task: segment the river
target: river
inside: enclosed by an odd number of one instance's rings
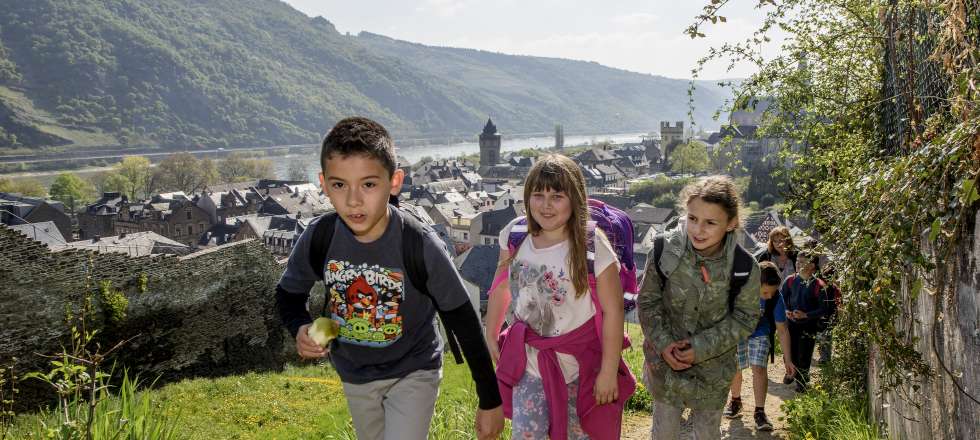
[[[413,146],[400,146],[397,138],[395,141],[397,154],[414,163],[427,156],[435,158],[447,158],[479,152],[479,142],[474,141],[445,144],[433,144]],[[316,182],[319,171],[317,148],[310,152],[313,156],[301,154],[268,157],[273,163],[273,168],[277,178],[287,179],[290,164],[301,160],[305,165],[310,182]],[[646,133],[624,133],[620,134],[588,135],[569,135],[565,137],[565,146],[569,147],[606,141],[613,143],[639,142]],[[509,139],[505,136],[500,143],[502,152],[516,151],[527,148],[548,148],[554,145],[554,137],[548,136]],[[38,180],[47,188],[57,175],[66,171],[62,170],[48,171],[0,174],[3,177],[15,179],[29,178]],[[111,169],[111,167],[89,167],[80,169],[67,170],[87,179],[97,173]]]
[[[446,144],[400,147],[396,138],[395,142],[397,154],[404,157],[413,164],[427,156],[437,159],[479,153],[479,143],[475,141]],[[613,143],[640,142],[645,133],[625,133],[621,134],[565,136],[565,146],[569,147],[586,144],[594,144],[605,141]],[[508,152],[531,148],[539,149],[552,147],[554,143],[554,137],[548,136],[511,139],[504,137],[501,142],[501,152]],[[288,174],[290,163],[297,159],[310,159],[299,155],[288,155],[277,157],[271,157],[277,177],[285,179]],[[310,180],[316,182],[319,170],[318,157],[313,161],[308,162],[307,169]]]

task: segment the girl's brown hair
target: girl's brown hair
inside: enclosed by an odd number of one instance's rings
[[[547,190],[566,193],[571,205],[571,213],[566,226],[567,239],[569,243],[568,263],[577,298],[589,291],[586,249],[586,227],[589,215],[588,211],[584,176],[577,164],[566,156],[554,154],[541,157],[532,167],[525,181],[524,196],[525,206],[528,212],[527,221],[529,234],[538,235],[542,229],[530,213],[531,193]],[[510,261],[515,257],[511,254]]]
[[[777,237],[782,237],[782,239],[786,244],[786,251],[788,255],[794,251],[794,245],[791,239],[790,230],[784,226],[779,226],[770,231],[768,238],[768,252],[775,257],[776,251],[775,245],[776,243]]]
[[[686,206],[696,198],[699,198],[706,202],[719,205],[726,213],[729,220],[737,219],[737,226],[742,226],[741,211],[741,200],[736,186],[732,179],[726,176],[718,175],[714,175],[699,180],[686,186],[682,191],[679,199],[684,205],[679,209],[686,212]]]

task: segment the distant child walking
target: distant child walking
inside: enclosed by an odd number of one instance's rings
[[[831,310],[827,300],[826,284],[815,276],[819,268],[818,255],[810,251],[804,251],[799,254],[796,261],[797,272],[785,280],[780,293],[785,303],[791,341],[791,353],[793,362],[796,367],[795,379],[797,392],[806,392],[810,378],[809,373],[817,336],[824,328],[824,320]]]
[[[517,218],[505,227],[499,237],[501,248],[496,279],[502,281],[491,291],[486,320],[486,340],[497,363],[497,375],[507,417],[511,418],[514,439],[619,439],[623,406],[635,387],[635,380],[620,357],[624,342],[623,293],[616,254],[605,236],[589,219],[583,174],[577,165],[566,156],[550,155],[535,163],[526,179],[524,197],[529,216]],[[512,233],[525,228],[527,234],[511,254],[508,244]],[[500,330],[506,314],[510,325],[501,336]]]
[[[648,262],[638,300],[639,318],[645,337],[644,349],[647,381],[654,403],[652,438],[658,440],[680,439],[681,414],[685,408],[691,408],[695,439],[701,440],[720,438],[720,422],[731,379],[737,370],[735,351],[737,344],[751,334],[761,314],[759,308],[760,270],[754,259],[737,244],[737,229],[740,223],[740,202],[737,189],[731,179],[723,176],[711,176],[688,185],[681,194],[680,200],[686,212],[681,226],[658,237]]]
[[[765,413],[765,401],[768,388],[767,365],[774,357],[774,336],[778,334],[787,376],[793,377],[795,369],[791,359],[790,339],[786,323],[786,311],[782,296],[777,293],[782,280],[776,264],[770,261],[760,262],[761,280],[760,305],[763,315],[759,320],[755,330],[749,338],[739,343],[737,349],[738,370],[731,382],[731,399],[724,413],[727,418],[739,417],[742,406],[741,396],[742,380],[742,370],[751,367],[752,372],[755,409],[753,414],[756,429],[760,431],[770,431],[774,428]]]
[[[337,211],[314,219],[298,238],[275,292],[282,322],[296,339],[297,354],[306,359],[329,356],[341,379],[356,434],[360,440],[426,440],[442,376],[442,343],[434,318],[437,308],[447,329],[458,338],[473,377],[479,399],[474,438],[495,439],[503,429],[503,412],[490,354],[484,342],[480,320],[469,299],[459,275],[435,231],[389,202],[402,190],[403,170],[397,169],[391,137],[381,124],[358,116],[338,122],[323,141],[321,152],[321,187]],[[323,347],[307,333],[312,321],[307,305],[310,290],[318,279],[327,286],[327,314],[337,330],[336,338]],[[316,395],[320,399],[332,399],[336,396]],[[422,269],[412,262],[424,262]]]

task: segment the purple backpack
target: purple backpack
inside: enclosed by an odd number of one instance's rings
[[[594,239],[594,233],[595,227],[600,228],[606,236],[615,252],[620,264],[620,277],[624,295],[624,308],[627,312],[635,308],[638,291],[638,285],[636,277],[636,268],[633,252],[633,224],[626,213],[619,209],[594,199],[588,199],[588,206],[591,219],[588,223],[587,232],[587,266],[591,293],[597,310],[602,310],[595,292],[596,280],[594,269],[595,248]],[[509,235],[507,245],[510,255],[514,255],[527,235],[527,218],[522,218],[513,226]],[[509,271],[501,271],[500,275],[493,283],[489,292],[493,292]]]

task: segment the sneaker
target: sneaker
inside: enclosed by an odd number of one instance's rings
[[[764,412],[762,411],[755,411],[754,416],[757,431],[773,431],[773,426],[768,420]]]
[[[732,419],[740,417],[740,412],[742,408],[742,404],[741,399],[731,399],[724,411],[723,414],[726,418]]]
[[[792,376],[784,376],[783,380],[783,384],[784,384],[788,385],[793,383],[794,381],[794,377]]]

